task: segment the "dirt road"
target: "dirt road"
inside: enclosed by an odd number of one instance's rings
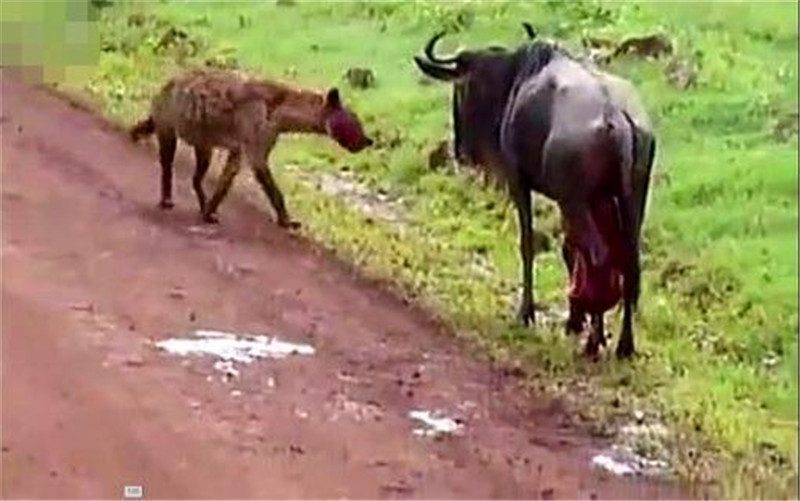
[[[199,224],[185,160],[178,166],[176,209],[167,213],[156,209],[158,173],[152,150],[131,144],[94,117],[3,75],[2,80],[2,498],[122,498],[124,485],[142,485],[145,498],[622,498],[677,497],[675,489],[643,481],[628,481],[593,470],[590,460],[599,443],[564,424],[565,415],[556,402],[529,399],[515,389],[515,380],[467,357],[453,338],[399,300],[358,278],[331,258],[274,226],[265,206],[254,207],[232,195],[221,210],[222,225],[210,231]],[[208,358],[175,356],[157,349],[152,343],[201,328],[263,333],[314,346],[316,354],[241,365],[239,376],[226,383]],[[463,420],[458,434],[441,439],[414,435],[409,410],[440,409]]]

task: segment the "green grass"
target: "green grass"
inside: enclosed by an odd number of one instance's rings
[[[103,52],[86,80],[72,83],[102,100],[104,112],[128,123],[140,118],[156,88],[179,67],[213,59],[312,87],[341,86],[345,101],[360,114],[368,130],[400,140],[352,157],[321,138],[284,139],[271,160],[290,204],[312,237],[359,265],[369,274],[389,279],[434,310],[490,357],[524,363],[533,387],[568,396],[590,419],[608,421],[637,407],[653,410],[673,427],[680,471],[688,478],[717,478],[726,496],[797,497],[798,202],[797,197],[797,3],[558,2],[301,2],[289,7],[270,2],[213,3],[171,0],[118,5],[103,10],[98,27]],[[519,286],[516,217],[498,193],[485,190],[467,175],[427,169],[427,152],[450,136],[449,87],[423,84],[411,60],[431,34],[443,26],[459,32],[443,40],[444,47],[522,42],[521,20],[531,21],[546,36],[578,49],[582,33],[614,38],[663,31],[676,43],[676,57],[700,57],[698,87],[678,91],[664,77],[665,62],[619,61],[611,68],[637,84],[657,127],[660,149],[645,231],[644,290],[636,340],[642,356],[629,365],[610,359],[592,367],[576,356],[579,346],[562,335],[561,325],[523,331],[511,321]],[[401,228],[368,220],[340,201],[299,182],[299,172],[337,172],[345,167],[363,182],[404,199],[407,221]],[[537,256],[537,298],[563,305],[565,274],[558,253],[551,251]],[[361,91],[348,88],[341,76],[349,66],[367,66],[376,73],[377,87]],[[171,25],[185,30],[195,43],[158,50],[158,41]],[[558,220],[551,207],[545,206],[536,223],[557,237]],[[491,265],[488,272],[474,271],[478,257]],[[266,204],[251,184],[245,188],[258,204]]]

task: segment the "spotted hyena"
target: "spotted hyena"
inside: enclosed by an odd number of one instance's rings
[[[193,184],[202,217],[207,222],[217,222],[216,210],[228,192],[240,166],[242,155],[246,157],[258,182],[277,213],[278,223],[283,227],[298,227],[299,223],[292,221],[285,206],[284,198],[269,169],[268,157],[281,133],[306,133],[328,135],[348,151],[355,153],[371,145],[372,141],[364,132],[357,116],[342,104],[337,87],[323,93],[297,88],[269,80],[253,78],[231,71],[216,69],[197,69],[188,71],[169,80],[152,100],[149,116],[135,125],[130,131],[133,140],[152,134],[157,135],[162,172],[160,208],[172,209],[172,166],[178,137],[194,147],[196,162]],[[202,185],[214,148],[227,149],[228,159],[211,198],[207,199]]]

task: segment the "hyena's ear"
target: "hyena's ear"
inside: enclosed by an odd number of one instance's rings
[[[340,98],[339,91],[336,87],[332,87],[328,92],[326,96],[326,100],[325,102],[326,106],[330,108],[337,109],[341,107],[341,103]]]

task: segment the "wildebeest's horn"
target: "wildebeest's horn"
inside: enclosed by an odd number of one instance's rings
[[[445,31],[441,31],[433,36],[426,45],[424,50],[425,54],[431,62],[442,64],[450,64],[455,63],[458,59],[458,54],[450,57],[440,58],[434,55],[433,50],[436,43],[445,35]]]
[[[537,32],[535,28],[529,23],[527,22],[523,22],[522,25],[529,39],[532,40],[536,38],[537,36]]]
[[[429,76],[436,79],[446,81],[451,81],[459,78],[461,74],[456,68],[438,64],[418,56],[414,56],[414,60],[419,69],[424,73]]]

